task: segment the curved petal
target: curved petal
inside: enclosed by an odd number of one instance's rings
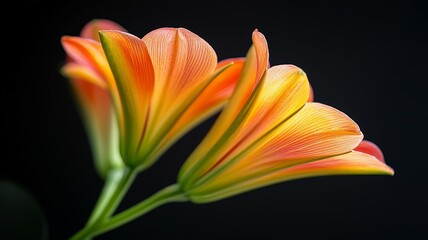
[[[245,61],[240,77],[232,95],[229,100],[226,106],[221,113],[210,130],[199,145],[193,152],[191,156],[187,159],[180,172],[179,178],[183,178],[192,169],[198,169],[198,172],[207,170],[198,166],[193,166],[197,161],[200,166],[202,163],[201,158],[207,155],[207,149],[212,149],[213,145],[219,142],[220,137],[224,137],[224,133],[235,120],[245,104],[252,94],[262,77],[268,66],[268,49],[267,42],[263,34],[255,30],[252,35],[253,45],[248,52]]]
[[[80,104],[84,110],[86,115],[89,116],[89,120],[94,121],[94,127],[100,130],[99,132],[102,137],[101,138],[107,137],[110,126],[111,110],[112,105],[111,104],[110,97],[107,90],[99,85],[94,84],[89,81],[81,79],[76,78],[70,80],[73,86]]]
[[[244,58],[234,58],[221,61],[216,68],[218,69],[230,63],[234,63],[209,84],[183,114],[165,138],[163,145],[168,145],[172,143],[195,126],[204,120],[216,113],[226,102],[232,94],[242,69],[244,62]]]
[[[239,182],[275,171],[279,169],[332,156],[340,155],[349,152],[357,146],[363,137],[357,124],[345,114],[329,106],[317,103],[307,103],[300,111],[254,145],[251,149],[247,150],[248,154],[239,156],[232,160],[225,160],[225,162],[230,162],[228,167],[221,171],[219,166],[211,173],[212,177],[204,182],[204,188],[224,186]]]
[[[310,93],[308,98],[308,102],[313,102],[314,100],[314,93],[313,88],[310,84]]]
[[[60,71],[63,76],[70,79],[79,79],[83,81],[87,81],[91,83],[99,86],[102,88],[107,89],[107,84],[103,78],[91,69],[79,64],[72,62],[66,64],[62,67]]]
[[[300,111],[276,129],[268,136],[259,143],[257,149],[250,154],[248,158],[257,165],[251,167],[256,167],[267,168],[266,164],[271,165],[279,164],[285,160],[302,159],[312,159],[341,154],[348,152],[355,148],[361,141],[363,136],[358,125],[349,117],[344,113],[330,106],[318,103],[307,103]]]
[[[73,37],[65,36],[61,38],[61,42],[68,56],[72,61],[89,69],[90,69],[106,82],[110,89],[116,107],[120,110],[120,106],[118,93],[117,86],[102,47],[100,43],[96,41],[79,37]]]
[[[215,52],[209,44],[197,35],[186,29],[182,28],[160,28],[149,33],[142,38],[143,42],[147,45],[148,51],[152,60],[156,79],[154,89],[152,106],[154,112],[149,123],[149,128],[157,132],[157,128],[162,126],[164,121],[168,121],[170,115],[191,95],[193,90],[197,89],[207,81],[208,77],[215,69],[217,62],[217,57]]]
[[[367,174],[390,175],[394,175],[394,170],[374,157],[364,153],[353,151],[349,153],[320,160],[298,165],[280,170],[260,177],[250,179],[217,191],[212,191],[207,194],[195,191],[191,195],[192,201],[200,203],[216,201],[224,198],[229,197],[258,188],[282,182],[298,179],[312,177],[339,175],[363,175]]]
[[[118,151],[117,127],[114,115],[111,97],[107,89],[106,85],[99,84],[99,80],[94,81],[89,79],[96,79],[97,75],[79,65],[73,64],[68,64],[63,67],[62,72],[69,78],[75,97],[77,103],[91,144],[91,149],[93,153],[97,169],[100,175],[104,178],[109,169],[120,166],[122,163]]]
[[[356,151],[363,152],[367,154],[371,155],[375,157],[379,160],[385,163],[384,156],[381,149],[374,143],[366,140],[363,140],[354,150]]]
[[[242,124],[242,128],[235,134],[240,141],[245,138],[243,145],[247,142],[252,142],[263,134],[273,128],[287,119],[304,106],[308,98],[310,88],[306,74],[299,68],[293,65],[279,65],[268,69],[264,83],[261,87],[260,92],[252,104],[249,111]]]
[[[127,30],[117,23],[111,20],[107,19],[94,19],[92,20],[86,24],[84,26],[81,31],[80,36],[84,38],[87,38],[95,40],[99,42],[100,41],[99,32],[99,31],[104,30],[117,30],[125,32]]]
[[[236,87],[230,99],[226,108],[222,112],[215,123],[202,144],[203,145],[208,145],[213,143],[223,135],[225,129],[233,122],[251,95],[267,69],[268,65],[268,49],[267,42],[263,34],[255,30],[252,36],[253,45],[248,52],[244,66]],[[219,131],[221,128],[223,131]]]
[[[184,123],[189,123],[193,121],[197,121],[207,115],[217,110],[219,106],[223,105],[229,98],[232,94],[241,73],[243,66],[244,62],[244,58],[226,59],[219,63],[217,69],[226,65],[233,62],[233,65],[227,69],[211,82],[207,87],[186,111],[180,120],[176,125],[175,128],[181,129]]]
[[[138,38],[130,34],[119,31],[110,30],[112,31],[100,31],[101,41],[109,63],[116,80],[121,102],[123,109],[123,120],[121,137],[123,141],[121,141],[121,150],[124,157],[129,164],[135,164],[137,160],[135,155],[140,145],[145,132],[150,109],[150,100],[153,92],[154,82],[154,71],[145,43]]]
[[[68,56],[73,61],[90,69],[91,69],[103,78],[107,80],[114,81],[106,58],[101,45],[99,42],[89,39],[79,37],[63,36],[61,40],[62,45]]]
[[[266,140],[258,140],[270,131],[275,129],[304,106],[307,101],[309,93],[309,84],[305,73],[299,68],[293,65],[279,65],[268,69],[265,79],[256,97],[252,102],[248,112],[240,124],[235,127],[235,131],[232,136],[229,145],[218,158],[212,167],[214,166],[218,167],[221,163],[230,164],[227,159],[232,157],[257,142]]]
[[[198,178],[203,175],[216,175],[217,171],[221,171],[232,163],[231,159],[236,159],[239,154],[260,139],[264,135],[274,129],[281,123],[286,120],[302,107],[307,102],[309,91],[309,85],[306,76],[302,70],[292,65],[281,65],[270,68],[267,72],[264,82],[261,83],[257,92],[247,104],[245,108],[225,133],[224,130],[213,127],[211,131],[223,132],[223,138],[217,141],[217,145],[209,148],[205,148],[198,146],[200,156],[192,154],[183,167],[183,171],[188,171],[185,167],[193,168],[191,176],[186,177],[186,181],[191,181]],[[189,173],[183,172],[181,177]]]

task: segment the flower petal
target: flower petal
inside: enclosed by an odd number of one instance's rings
[[[278,161],[282,162],[286,160],[301,159],[312,159],[341,154],[348,152],[355,148],[361,141],[363,136],[357,124],[349,117],[344,113],[330,106],[319,103],[307,103],[299,112],[289,119],[276,129],[268,136],[258,143],[258,148],[247,157],[252,161],[258,165],[263,165],[264,169],[266,164],[278,164]]]
[[[247,104],[230,127],[226,131],[215,125],[211,131],[223,133],[222,137],[214,146],[199,145],[195,151],[187,160],[181,171],[192,171],[192,173],[186,172],[182,172],[180,176],[189,175],[184,181],[189,182],[200,177],[208,172],[211,172],[205,177],[210,177],[210,175],[215,175],[225,167],[231,163],[228,159],[233,159],[235,155],[239,154],[268,132],[275,128],[301,108],[307,102],[309,91],[309,85],[306,76],[302,70],[292,65],[280,65],[271,68],[267,71],[265,79],[261,84],[255,94]],[[215,167],[215,171],[210,171]]]
[[[211,112],[218,110],[218,107],[224,103],[231,96],[236,85],[238,79],[243,67],[244,62],[244,58],[226,59],[219,63],[217,69],[219,69],[224,66],[230,63],[234,64],[222,73],[213,81],[207,87],[194,102],[189,108],[180,120],[181,122],[186,123],[184,122],[198,121],[199,118],[203,117],[208,114],[209,116]],[[180,122],[175,127],[182,128]]]
[[[122,163],[118,151],[118,139],[116,136],[118,130],[115,119],[111,97],[104,82],[100,79],[94,80],[98,76],[80,65],[69,63],[63,67],[62,71],[68,78],[72,87],[79,110],[83,118],[85,127],[91,144],[91,149],[93,153],[97,170],[102,177],[105,177],[109,169],[120,166]]]
[[[80,36],[84,38],[89,38],[95,40],[99,42],[100,41],[99,32],[99,31],[104,30],[117,30],[121,31],[126,32],[126,31],[122,26],[115,22],[107,19],[93,19],[85,25],[84,26],[81,31]]]
[[[313,88],[310,84],[310,92],[308,100],[308,102],[313,102],[314,100],[314,95]]]
[[[146,44],[152,60],[156,79],[154,89],[152,107],[154,111],[150,118],[149,127],[153,132],[157,132],[157,129],[163,126],[162,122],[168,120],[170,115],[191,95],[193,90],[197,89],[207,81],[208,77],[215,69],[217,62],[217,58],[216,54],[210,45],[204,40],[195,34],[184,28],[161,28],[153,31],[144,36],[142,40]]]
[[[123,123],[121,147],[122,154],[127,163],[134,164],[139,160],[135,158],[135,153],[138,149],[140,145],[145,132],[150,109],[150,100],[153,92],[154,82],[154,73],[153,68],[147,48],[143,41],[133,35],[119,31],[110,30],[108,31],[100,31],[101,41],[109,63],[116,80],[121,102],[123,109]]]
[[[169,145],[179,138],[193,127],[214,114],[223,106],[232,94],[235,86],[243,67],[244,62],[244,58],[234,58],[230,59],[226,59],[218,63],[217,70],[225,66],[230,63],[234,63],[210,83],[184,113],[168,134],[168,135],[162,145]]]
[[[241,153],[237,156],[232,156],[224,161],[224,166],[218,166],[197,183],[201,185],[204,180],[204,188],[217,187],[221,186],[226,187],[231,184],[260,176],[277,170],[283,168],[349,152],[357,146],[363,137],[357,124],[345,114],[329,106],[317,103],[307,103],[300,111],[261,139],[249,145],[245,151],[249,153]]]
[[[107,80],[114,81],[106,58],[105,57],[101,44],[99,42],[89,39],[78,37],[62,36],[61,41],[63,47],[67,54],[71,59],[73,61],[90,69],[91,69],[103,78]]]
[[[82,67],[87,69],[85,74],[89,74],[89,71],[93,72],[93,78],[96,74],[98,79],[102,79],[107,85],[110,91],[116,111],[121,115],[122,109],[120,102],[119,95],[116,83],[107,60],[100,42],[89,39],[78,37],[73,37],[65,36],[61,38],[61,42],[67,54],[71,61],[78,65],[81,65]],[[68,69],[71,71],[80,71],[76,67],[71,67],[75,69]],[[81,78],[88,80],[91,78]],[[77,72],[74,74],[78,74]]]
[[[223,135],[223,131],[217,131],[220,129],[226,129],[232,123],[247,101],[267,69],[268,65],[268,49],[267,42],[263,34],[255,30],[252,35],[253,45],[247,53],[246,60],[239,80],[233,94],[226,107],[216,121],[212,129],[216,129],[210,131],[202,144],[207,145],[216,141],[219,137]]]
[[[394,170],[377,159],[370,155],[360,152],[352,151],[352,152],[345,154],[315,161],[279,170],[275,172],[256,178],[249,179],[248,181],[241,182],[224,189],[206,194],[195,192],[192,193],[192,201],[202,203],[216,201],[224,198],[229,197],[261,187],[275,184],[281,182],[304,178],[313,177],[337,175],[363,175],[367,174],[392,175],[394,174]]]
[[[119,105],[118,100],[119,97],[118,94],[117,86],[104,53],[104,51],[100,43],[93,40],[79,37],[73,37],[65,36],[61,38],[61,42],[68,56],[72,61],[89,69],[98,75],[100,79],[102,79],[106,82],[109,87],[114,100],[116,105]]]
[[[111,109],[111,103],[109,94],[107,90],[99,85],[93,83],[89,81],[82,79],[77,78],[69,80],[74,88],[77,95],[77,99],[80,101],[80,105],[82,105],[86,115],[90,115],[89,120],[95,120],[93,127],[98,129],[103,138],[107,137],[107,133],[110,127]]]
[[[79,64],[72,62],[63,65],[60,71],[63,76],[70,79],[79,79],[85,81],[91,82],[93,84],[97,85],[102,88],[107,89],[107,84],[104,79],[100,78],[102,77],[96,73],[91,69]]]
[[[287,119],[304,106],[307,101],[310,89],[306,74],[299,68],[293,65],[279,65],[268,69],[264,83],[261,87],[260,92],[252,104],[251,108],[244,120],[241,129],[235,133],[238,141],[245,141],[241,144],[245,146],[245,142],[251,142],[258,138],[263,134],[273,128]]]
[[[384,156],[381,150],[375,143],[365,140],[364,140],[353,150],[366,153],[375,157],[379,160],[385,163]]]
[[[189,158],[186,161],[181,170],[179,178],[183,178],[192,169],[196,169],[200,172],[206,169],[194,165],[197,161],[199,166],[204,162],[199,160],[207,153],[207,149],[211,149],[214,144],[219,141],[220,137],[224,137],[225,132],[236,118],[245,104],[252,94],[262,77],[268,66],[268,49],[266,39],[258,30],[254,31],[252,36],[253,40],[253,45],[248,52],[245,61],[240,77],[232,95],[229,100],[226,107],[222,111],[217,119],[211,129]]]

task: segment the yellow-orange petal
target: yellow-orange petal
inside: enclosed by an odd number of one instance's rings
[[[220,189],[218,191],[202,192],[194,191],[189,194],[192,201],[201,203],[215,201],[255,189],[281,182],[304,178],[313,177],[339,175],[394,175],[394,170],[371,155],[360,152],[352,151],[352,152],[341,155],[315,161],[279,170],[269,174],[237,183],[226,188]]]
[[[379,160],[383,162],[385,162],[383,153],[379,146],[372,142],[365,140],[364,140],[353,150],[366,153],[375,157]]]
[[[110,30],[100,32],[102,45],[116,81],[123,111],[123,127],[121,135],[121,152],[125,160],[130,164],[135,164],[138,160],[136,154],[146,131],[147,120],[151,110],[149,107],[154,85],[154,73],[153,68],[147,48],[143,41],[135,36],[125,32]]]
[[[109,169],[120,166],[122,163],[118,153],[118,147],[117,128],[111,97],[104,82],[97,80],[90,80],[95,79],[99,76],[79,65],[70,63],[63,67],[62,72],[69,80],[80,112],[82,116],[85,128],[89,138],[96,167],[100,175],[104,178]]]
[[[254,100],[247,115],[243,121],[240,129],[235,132],[237,142],[242,140],[242,146],[253,141],[288,118],[304,106],[307,101],[310,89],[309,83],[306,75],[303,70],[293,65],[277,65],[267,70],[266,76],[264,81],[257,96]]]
[[[268,46],[264,35],[257,30],[255,30],[252,35],[253,46],[248,51],[241,75],[233,94],[228,102],[227,107],[222,112],[211,129],[216,129],[209,132],[203,143],[205,145],[211,144],[219,138],[223,133],[222,131],[218,131],[218,129],[225,129],[232,123],[247,101],[264,74],[268,67]]]
[[[232,94],[242,69],[245,59],[243,58],[233,58],[229,59],[225,59],[218,63],[217,70],[231,63],[234,63],[212,81],[202,92],[188,108],[170,131],[162,144],[165,145],[169,145],[192,128],[204,120],[216,113],[227,101]]]
[[[252,38],[253,44],[255,48],[257,59],[257,69],[256,67],[257,72],[255,77],[253,86],[256,86],[259,80],[260,80],[266,69],[270,67],[269,64],[269,53],[266,39],[264,35],[256,29],[257,30],[254,30],[252,34]]]
[[[107,60],[105,56],[104,51],[100,43],[94,40],[80,37],[63,36],[61,39],[61,43],[68,56],[71,61],[90,69],[100,76],[108,84],[112,91],[117,91],[115,82]]]
[[[262,77],[268,66],[268,49],[267,42],[263,34],[255,30],[252,36],[253,44],[247,53],[241,74],[233,93],[226,106],[222,111],[209,131],[197,148],[193,151],[191,156],[186,161],[181,170],[179,178],[185,176],[190,169],[194,168],[194,164],[207,153],[207,149],[212,148],[224,134],[225,132],[240,113],[245,104],[252,94]],[[200,171],[205,170],[198,167]]]
[[[222,165],[229,165],[228,159],[232,158],[245,149],[255,141],[273,129],[279,124],[284,121],[300,109],[307,101],[309,90],[309,84],[303,71],[298,67],[291,65],[280,65],[270,68],[267,72],[265,78],[254,95],[241,112],[233,123],[225,129],[214,124],[211,130],[213,132],[223,132],[222,138],[213,146],[205,145],[199,145],[183,166],[180,178],[186,178],[186,181],[191,181],[198,178],[201,175],[210,174],[211,169],[216,168]],[[189,175],[188,171],[194,172]]]
[[[102,79],[108,87],[109,91],[112,96],[113,101],[115,110],[120,118],[122,118],[122,107],[120,102],[119,95],[116,83],[102,47],[100,43],[94,40],[80,37],[75,37],[65,36],[61,38],[61,42],[70,60],[69,62],[72,62],[85,68],[89,71],[93,72],[97,76],[98,80]]]
[[[101,86],[85,79],[79,78],[71,78],[70,81],[76,92],[80,105],[82,105],[86,115],[90,115],[90,119],[96,122],[93,127],[97,128],[102,136],[106,137],[108,134],[102,134],[108,132],[110,126],[110,122],[112,107],[111,100],[110,96],[108,92],[105,88]]]
[[[205,180],[203,188],[226,186],[249,178],[253,178],[283,168],[349,152],[357,146],[363,137],[357,124],[345,114],[329,106],[317,103],[307,103],[299,112],[262,138],[252,143],[245,151],[249,152],[238,157],[232,156],[224,160],[223,166],[218,166],[212,172],[207,174],[212,176],[209,181],[205,179],[199,180],[198,184],[202,184],[201,181]]]
[[[94,19],[92,20],[86,24],[84,26],[81,31],[80,36],[84,38],[89,38],[95,40],[99,42],[100,41],[99,32],[99,31],[104,30],[117,30],[121,31],[126,32],[126,29],[117,23],[111,20],[107,19]]]
[[[149,128],[152,132],[154,138],[156,133],[164,125],[164,121],[168,121],[171,115],[192,95],[192,91],[199,88],[206,83],[209,76],[215,69],[217,62],[217,56],[215,52],[209,44],[199,36],[188,30],[183,28],[160,28],[150,32],[141,39],[146,44],[151,57],[156,78],[154,89],[152,104],[151,105],[154,111],[150,117]]]
[[[180,120],[182,123],[189,122],[199,122],[198,119],[205,118],[206,115],[211,115],[211,113],[217,110],[232,94],[243,68],[245,58],[235,58],[231,59],[227,59],[222,61],[218,63],[217,69],[232,63],[234,64],[229,67],[211,82],[198,97],[186,111]],[[182,125],[179,121],[175,127],[181,128]]]
[[[308,98],[308,102],[313,102],[314,100],[314,93],[312,85],[310,85],[310,93]]]
[[[88,68],[84,66],[73,62],[70,62],[61,67],[60,71],[63,76],[70,79],[79,79],[83,81],[87,81],[91,83],[99,86],[102,88],[107,89],[107,84],[104,79],[102,79],[100,75],[96,73],[90,68]]]
[[[112,78],[111,72],[106,58],[105,57],[101,44],[95,40],[78,37],[64,36],[61,39],[62,45],[68,56],[71,60],[79,64],[91,69],[98,74],[104,79],[111,80]]]
[[[295,115],[286,121],[258,143],[258,147],[247,157],[256,165],[250,167],[261,166],[280,164],[286,160],[303,159],[313,159],[346,153],[355,148],[363,140],[363,135],[358,125],[348,116],[344,113],[330,106],[319,103],[306,103],[304,107]]]

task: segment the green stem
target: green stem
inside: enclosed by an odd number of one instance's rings
[[[102,191],[92,212],[86,225],[92,225],[99,217],[106,206],[110,200],[112,195],[118,190],[119,183],[123,174],[123,170],[121,169],[115,169],[113,170],[108,172],[104,186]]]
[[[122,169],[122,170],[119,177],[119,180],[113,191],[102,210],[97,218],[91,221],[92,223],[91,225],[95,224],[95,223],[103,220],[111,216],[125,195],[132,183],[135,178],[136,174],[134,170],[127,167],[126,167]]]
[[[72,236],[69,240],[88,240],[92,239],[92,237],[93,225],[90,227],[86,227],[81,230]]]
[[[158,207],[167,203],[176,202],[184,202],[188,200],[177,184],[174,184],[163,189],[157,192],[157,193],[128,209],[96,225],[91,230],[91,235],[96,236],[111,230],[119,227],[137,218]]]
[[[135,177],[135,171],[126,167],[122,169],[116,169],[109,172],[105,185],[102,192],[92,213],[85,227],[78,232],[69,239],[71,240],[91,239],[91,233],[94,228],[98,223],[111,216],[123,198],[125,194],[129,188]]]

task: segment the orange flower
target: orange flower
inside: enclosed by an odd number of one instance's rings
[[[393,174],[393,170],[378,158],[380,149],[368,148],[363,147],[373,144],[362,140],[363,136],[357,124],[344,113],[332,107],[319,103],[312,102],[313,94],[306,75],[303,70],[293,65],[280,65],[269,67],[267,42],[263,34],[255,30],[252,35],[253,45],[248,51],[242,74],[234,93],[208,134],[187,160],[180,171],[178,181],[182,189],[193,202],[211,202],[264,186],[300,178],[328,175],[349,174]]]
[[[197,35],[184,28],[160,28],[149,33],[141,39],[122,30],[112,30],[98,31],[102,43],[86,38],[65,36],[61,39],[68,56],[80,65],[91,70],[91,77],[86,78],[88,82],[96,83],[108,90],[110,102],[114,109],[116,125],[119,131],[119,142],[120,154],[125,164],[132,168],[145,169],[154,163],[159,157],[167,149],[184,134],[198,124],[218,111],[225,103],[231,94],[241,71],[244,59],[240,58],[228,59],[218,62],[216,54],[210,45]],[[89,34],[95,30],[87,30]]]
[[[108,78],[111,82],[113,77],[106,61],[100,52],[99,44],[93,40],[99,40],[98,31],[102,29],[119,30],[125,31],[123,27],[107,19],[96,19],[86,24],[83,28],[81,32],[82,41],[85,46],[78,49],[79,45],[75,43],[75,39],[67,37],[62,38],[62,42],[68,54],[68,61],[61,69],[61,73],[68,78],[84,121],[85,126],[91,145],[97,170],[101,176],[105,177],[108,170],[122,165],[122,161],[119,155],[117,122],[114,116],[113,107],[107,84]],[[95,58],[90,56],[91,52],[98,54]]]

